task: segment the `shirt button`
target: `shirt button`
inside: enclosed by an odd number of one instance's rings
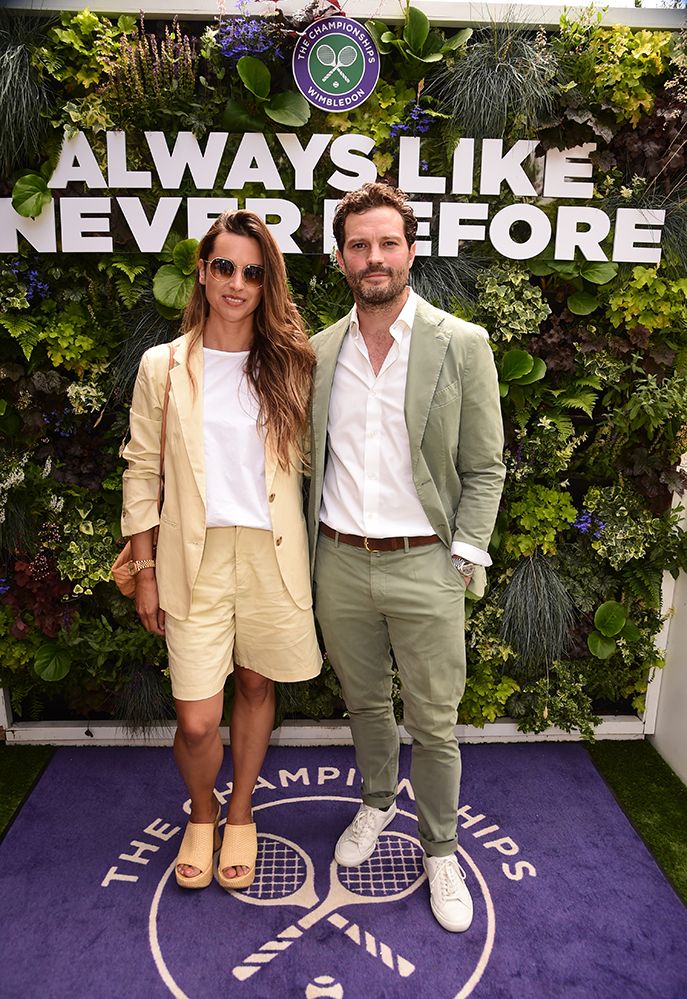
[[[275,497],[275,493],[271,493],[268,498],[268,500],[270,503],[274,501]]]
[[[281,536],[277,538],[275,542],[276,546],[280,546],[283,540]]]

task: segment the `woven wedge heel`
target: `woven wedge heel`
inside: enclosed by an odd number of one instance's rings
[[[252,884],[255,876],[255,867],[257,855],[257,832],[255,823],[243,825],[232,825],[226,823],[218,865],[217,880],[223,888],[231,890],[246,888]],[[226,878],[223,873],[225,868],[244,866],[251,868],[247,874],[231,878]]]
[[[220,838],[218,826],[221,811],[218,807],[217,818],[211,823],[188,823],[181,843],[175,866],[176,883],[183,888],[205,888],[210,884],[213,874],[213,854],[220,846]],[[199,869],[200,873],[192,877],[185,877],[178,872],[179,865],[191,866]]]

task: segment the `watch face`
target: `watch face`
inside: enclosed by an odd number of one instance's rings
[[[135,576],[137,571],[136,569],[136,565],[135,561],[132,561],[128,563],[128,569],[131,576]]]

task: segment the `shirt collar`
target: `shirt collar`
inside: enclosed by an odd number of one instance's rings
[[[398,316],[394,322],[390,327],[389,331],[396,342],[400,343],[405,333],[410,333],[414,322],[417,305],[417,295],[410,287],[407,300]],[[357,307],[354,303],[350,318],[349,332],[356,341],[360,335],[360,329],[358,319]]]

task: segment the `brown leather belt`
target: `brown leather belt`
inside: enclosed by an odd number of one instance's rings
[[[439,542],[440,538],[435,534],[428,536],[379,538],[370,538],[337,532],[324,523],[320,522],[319,529],[322,534],[341,543],[366,550],[370,552],[384,552],[405,549],[407,543],[407,547],[414,547],[428,545]]]

